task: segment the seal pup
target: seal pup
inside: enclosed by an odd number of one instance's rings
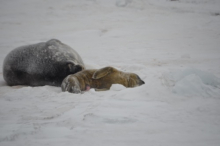
[[[73,93],[82,93],[82,91],[85,91],[90,89],[91,88],[95,88],[96,91],[102,91],[109,90],[113,83],[114,84],[120,84],[126,87],[134,87],[139,86],[143,84],[145,84],[145,82],[141,80],[139,76],[133,73],[128,73],[120,71],[112,67],[103,67],[105,68],[97,69],[99,70],[95,69],[81,71],[75,74],[69,75],[64,79],[61,85],[62,91],[67,91]]]
[[[78,53],[70,47],[68,45],[64,44],[60,41],[55,39],[50,39],[52,40],[31,45],[22,46],[17,48],[13,50],[8,54],[4,60],[3,67],[3,75],[4,79],[9,86],[20,85],[40,86],[45,85],[61,86],[62,81],[67,75],[76,73],[85,69],[84,63]]]

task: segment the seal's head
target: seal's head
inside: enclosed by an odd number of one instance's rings
[[[144,84],[146,83],[142,80],[140,78],[137,74],[133,73],[127,73],[129,77],[128,78],[128,87],[134,87],[139,86]]]
[[[83,70],[86,69],[81,65],[77,64],[72,61],[67,61],[66,63],[68,72],[70,73],[68,74],[73,74]]]

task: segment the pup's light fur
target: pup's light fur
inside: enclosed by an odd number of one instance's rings
[[[144,81],[141,80],[139,76],[133,73],[126,73],[118,70],[112,67],[105,67],[98,70],[96,69],[86,70],[79,72],[75,74],[68,75],[63,81],[61,86],[62,90],[62,91],[66,91],[74,93],[82,93],[82,91],[85,91],[90,89],[91,88],[95,88],[96,91],[102,91],[109,90],[113,83],[114,84],[120,84],[126,87],[135,87],[144,84]]]

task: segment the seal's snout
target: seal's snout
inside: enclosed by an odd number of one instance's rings
[[[146,83],[142,80],[140,80],[139,83],[139,85],[142,85]]]

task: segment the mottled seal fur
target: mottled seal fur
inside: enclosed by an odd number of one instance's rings
[[[60,40],[52,39],[51,40],[31,45],[22,46],[15,49],[10,52],[6,57],[4,61],[3,68],[3,76],[8,85],[12,86],[15,85],[23,85],[38,86],[47,85],[60,86],[63,80],[67,75],[75,73],[85,69],[84,64],[81,58],[77,52],[67,45],[63,44]]]
[[[90,89],[91,88],[95,88],[96,91],[100,91],[109,90],[113,83],[114,84],[120,84],[126,87],[135,87],[144,84],[144,81],[141,80],[139,76],[133,73],[128,73],[120,71],[112,67],[103,67],[105,68],[98,69],[84,70],[79,72],[75,74],[68,75],[63,81],[61,85],[62,91],[66,91],[74,93],[82,93],[82,91],[85,91]]]

